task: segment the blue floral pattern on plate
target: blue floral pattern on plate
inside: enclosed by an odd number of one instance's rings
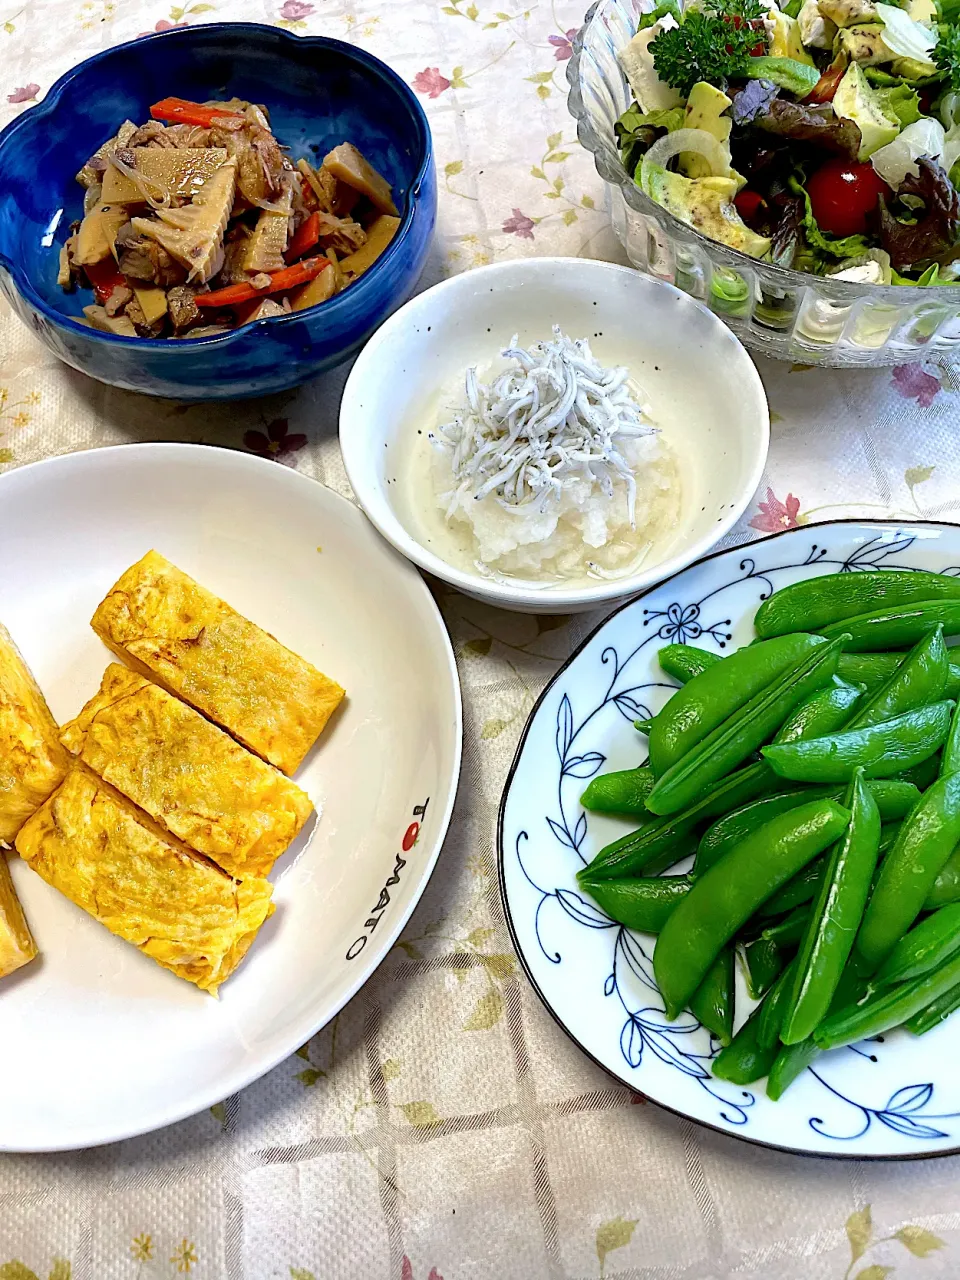
[[[588,779],[598,773],[639,764],[646,753],[632,721],[654,715],[675,687],[660,671],[655,654],[666,643],[693,643],[720,653],[751,640],[753,612],[776,589],[810,576],[882,568],[930,569],[960,575],[960,527],[931,523],[837,522],[791,530],[761,543],[717,554],[691,567],[629,604],[603,623],[552,681],[530,718],[502,798],[499,829],[500,880],[507,917],[522,963],[549,1011],[590,1056],[631,1088],[694,1120],[759,1142],[817,1154],[902,1157],[941,1153],[960,1147],[960,1085],[951,1065],[960,1049],[960,1019],[949,1021],[919,1041],[900,1031],[820,1057],[778,1104],[766,1099],[762,1082],[746,1089],[712,1078],[710,1063],[719,1046],[688,1012],[668,1023],[652,971],[653,939],[615,924],[578,886],[574,875],[604,844],[630,828],[625,821],[583,811],[578,799]],[[747,1005],[746,991],[738,977],[738,1024]]]

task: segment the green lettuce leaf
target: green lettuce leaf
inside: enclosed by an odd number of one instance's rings
[[[663,17],[669,14],[678,22],[682,22],[682,15],[678,0],[661,0],[653,11],[641,14],[638,30],[644,30],[654,25]]]
[[[874,94],[884,113],[891,119],[897,118],[902,128],[919,121],[922,116],[919,103],[919,96],[916,91],[906,84],[895,87],[877,88]]]
[[[683,107],[643,113],[637,103],[633,103],[615,123],[615,133],[624,168],[632,175],[657,136],[655,131],[664,129],[669,132],[684,127],[685,111]]]

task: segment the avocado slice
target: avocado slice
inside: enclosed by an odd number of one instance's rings
[[[772,25],[772,39],[770,49],[770,56],[793,59],[811,66],[815,65],[812,57],[804,46],[801,34],[799,20],[774,7],[768,14],[768,20]]]
[[[755,233],[742,221],[733,203],[739,184],[735,178],[715,177],[691,179],[657,166],[652,166],[647,189],[649,195],[674,216],[712,239],[758,259],[769,251],[770,240]]]
[[[895,56],[883,40],[884,26],[880,23],[868,23],[840,30],[835,44],[835,52],[845,52],[851,61],[857,62],[864,66],[870,66],[892,61]]]
[[[748,79],[761,79],[769,81],[800,98],[807,96],[820,80],[820,74],[815,66],[789,57],[765,56],[747,58],[746,69],[743,74]]]
[[[834,113],[839,117],[851,120],[858,126],[862,137],[857,159],[862,162],[868,159],[875,151],[893,141],[900,132],[899,120],[886,115],[875,92],[871,87],[858,63],[850,63],[836,91],[833,102]]]
[[[697,82],[691,90],[686,104],[684,127],[702,130],[714,137],[726,148],[732,128],[732,119],[723,114],[732,104],[732,100],[723,92],[706,82]],[[680,158],[680,168],[685,175],[691,178],[710,177],[711,169],[706,158],[696,153],[685,153]]]

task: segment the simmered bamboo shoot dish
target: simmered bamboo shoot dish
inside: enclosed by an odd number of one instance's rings
[[[302,310],[325,302],[368,270],[390,244],[401,223],[389,184],[348,140],[335,146],[317,167],[303,157],[294,163],[270,129],[266,108],[237,99],[199,104],[171,97],[151,106],[151,119],[139,127],[129,120],[86,162],[76,179],[85,188],[84,213],[61,250],[59,282],[65,289],[92,287],[96,302],[83,308],[85,321],[97,329],[129,337],[180,338],[208,336],[271,316]]]

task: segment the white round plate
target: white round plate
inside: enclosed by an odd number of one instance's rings
[[[677,1113],[742,1138],[792,1151],[829,1156],[907,1158],[960,1150],[960,1015],[918,1039],[898,1030],[870,1042],[824,1054],[777,1103],[766,1099],[763,1082],[743,1088],[712,1078],[709,1067],[718,1046],[688,1013],[668,1023],[650,966],[654,939],[617,926],[578,887],[574,874],[607,843],[630,829],[629,821],[585,813],[578,801],[588,777],[640,764],[645,754],[632,721],[656,713],[674,687],[661,672],[655,656],[664,643],[687,642],[718,652],[750,642],[754,611],[770,591],[818,574],[884,568],[922,568],[960,575],[960,527],[936,523],[834,522],[787,531],[758,543],[716,554],[687,569],[622,608],[599,627],[554,679],[532,712],[504,791],[498,832],[501,891],[515,946],[531,980],[553,1017],[593,1060],[634,1090]],[[738,975],[737,1026],[745,1019],[749,1003]]]
[[[384,543],[352,503],[282,465],[227,450],[181,444],[142,444],[68,455],[9,472],[0,479],[0,613],[61,721],[71,717],[96,689],[110,655],[88,625],[95,606],[122,571],[153,547],[345,686],[349,698],[295,777],[315,801],[319,815],[274,869],[276,911],[217,1000],[167,972],[109,933],[12,856],[13,876],[42,956],[0,984],[0,1150],[70,1149],[113,1141],[169,1124],[215,1103],[251,1082],[298,1048],[352,997],[389,951],[427,884],[447,828],[458,779],[461,745],[461,703],[454,656],[438,610],[420,576]]]

